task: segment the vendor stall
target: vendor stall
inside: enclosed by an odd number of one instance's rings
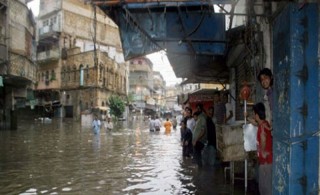
[[[231,183],[234,183],[235,176],[235,166],[241,167],[244,177],[239,179],[245,179],[245,189],[247,186],[247,179],[255,177],[255,171],[254,162],[256,157],[255,153],[256,149],[256,138],[257,128],[250,124],[245,124],[245,121],[238,121],[231,125],[216,125],[216,129],[217,149],[218,155],[223,162],[230,162],[230,166],[225,168],[225,177],[228,170],[230,171],[230,179]]]

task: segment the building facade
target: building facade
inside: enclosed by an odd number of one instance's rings
[[[0,3],[0,129],[17,129],[17,109],[33,103],[32,91],[36,80],[36,75],[37,67],[34,62],[35,40],[35,21],[32,12],[27,8],[26,1],[20,0],[1,0]]]
[[[108,108],[108,97],[114,94],[121,96],[124,100],[127,94],[128,82],[128,69],[123,57],[119,34],[118,27],[96,7],[79,0],[42,0],[40,3],[40,10],[37,22],[38,41],[37,52],[37,56],[39,67],[37,78],[37,97],[39,100],[39,106],[52,111],[55,116],[62,116],[79,118],[82,111],[103,107]],[[57,102],[55,109],[55,102]]]
[[[164,110],[164,109],[166,102],[165,96],[166,92],[166,83],[163,77],[159,71],[154,71],[153,74],[153,83],[154,95],[153,97],[155,101],[155,104],[157,113],[158,113]]]
[[[133,99],[133,107],[134,111],[140,111],[141,113],[147,109],[148,109],[148,105],[146,104],[149,104],[150,108],[154,110],[155,108],[151,108],[152,106],[151,105],[155,106],[155,102],[153,99],[154,94],[154,90],[153,85],[154,87],[153,72],[153,65],[151,61],[147,58],[145,57],[139,57],[141,58],[137,58],[130,60],[130,67],[129,65],[130,70],[129,83],[130,83],[129,92]]]

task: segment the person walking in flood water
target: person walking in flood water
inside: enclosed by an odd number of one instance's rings
[[[173,129],[176,129],[177,125],[177,119],[175,115],[172,120],[172,123]]]
[[[149,129],[151,132],[155,131],[155,118],[156,117],[152,116],[149,122]]]
[[[171,123],[169,120],[169,119],[168,117],[164,123],[165,131],[166,133],[170,133],[171,131],[172,124]]]
[[[159,116],[156,116],[155,123],[154,127],[155,125],[155,130],[158,131],[160,131],[161,123],[160,118],[159,120]]]
[[[99,134],[100,133],[100,129],[101,123],[99,119],[98,120],[98,116],[95,116],[93,122],[92,121],[92,126],[94,134]]]
[[[105,124],[105,129],[111,131],[113,128],[113,124],[111,120],[111,118],[108,118],[106,123]]]

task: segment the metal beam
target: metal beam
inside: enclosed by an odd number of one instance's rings
[[[207,3],[214,4],[230,4],[235,2],[231,0],[209,0],[211,1],[205,0],[196,0],[198,1],[192,0],[178,0],[174,1],[166,0],[104,0],[106,1],[100,0],[92,0],[91,2],[97,5],[102,5],[111,6],[136,3],[142,4],[155,3],[159,4],[164,3],[171,3],[169,4],[176,3],[204,3],[209,4]]]

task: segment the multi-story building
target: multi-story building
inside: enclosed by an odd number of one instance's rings
[[[181,87],[178,85],[174,85],[176,86],[170,86],[166,87],[166,95],[165,97],[166,101],[165,110],[175,111],[178,106],[178,96],[181,92]]]
[[[154,94],[154,90],[153,85],[154,87],[153,74],[153,65],[151,61],[147,58],[145,57],[139,57],[141,58],[137,58],[130,60],[130,67],[129,84],[130,82],[129,93],[132,95],[133,99],[133,107],[136,109],[140,109],[138,110],[143,111],[149,106],[147,105],[149,102],[149,105],[155,104],[154,100],[152,101]],[[154,108],[151,109],[155,109],[155,106]]]
[[[17,121],[16,119],[17,109],[25,106],[31,104],[33,99],[32,92],[36,78],[36,70],[37,68],[34,62],[33,54],[35,50],[35,23],[32,12],[28,8],[25,0],[0,0],[0,129],[17,129]]]
[[[100,107],[108,108],[108,99],[113,93],[126,98],[128,81],[128,67],[123,58],[118,28],[114,23],[97,8],[82,1],[76,0],[40,0],[40,10],[37,22],[38,41],[37,56],[39,67],[37,89],[37,97],[40,101],[40,104],[49,110],[58,102],[58,106],[62,103],[62,107],[55,109],[55,115],[62,116],[79,118],[82,111]]]
[[[157,112],[163,110],[164,107],[166,102],[165,95],[166,91],[165,86],[166,88],[166,83],[163,77],[159,71],[153,71],[153,84],[154,94],[153,98],[155,99],[156,110]]]

